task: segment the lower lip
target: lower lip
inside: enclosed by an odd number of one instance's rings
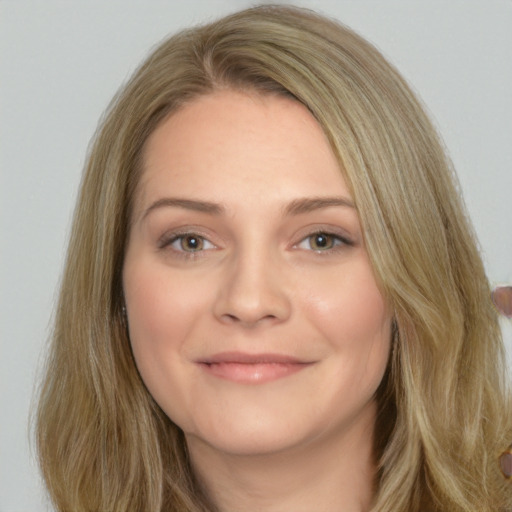
[[[248,363],[226,362],[218,363],[201,363],[200,366],[210,374],[216,377],[239,383],[250,384],[258,384],[273,381],[296,373],[308,367],[312,363]]]

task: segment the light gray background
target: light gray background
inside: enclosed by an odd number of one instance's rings
[[[0,348],[0,512],[47,510],[29,446],[27,421],[39,358],[43,352],[63,258],[70,218],[88,142],[109,99],[154,44],[176,29],[210,19],[253,3],[233,0],[151,1],[0,0]],[[424,99],[443,135],[456,166],[468,206],[482,244],[487,270],[493,283],[512,283],[512,0],[313,0],[295,2],[337,17],[370,39],[394,62]],[[503,321],[507,345],[512,347],[512,323]]]

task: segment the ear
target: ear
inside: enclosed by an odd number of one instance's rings
[[[512,443],[507,450],[501,454],[500,459],[499,457],[500,468],[502,472],[506,479],[512,480]]]
[[[491,295],[493,303],[501,314],[508,318],[512,318],[512,285],[506,285],[504,286],[499,286],[494,289]]]

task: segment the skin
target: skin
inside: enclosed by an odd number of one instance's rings
[[[288,98],[222,90],[196,99],[165,120],[151,135],[145,148],[143,173],[138,187],[123,272],[123,281],[131,342],[136,363],[146,386],[161,408],[185,433],[192,465],[213,500],[224,511],[331,511],[361,512],[371,507],[373,470],[372,445],[376,411],[374,395],[384,374],[390,350],[390,314],[372,272],[356,209],[335,157],[322,130],[304,106]],[[227,352],[236,360],[223,365],[210,363]],[[237,358],[256,356],[258,365],[240,364]],[[293,363],[273,364],[268,359],[287,356]]]

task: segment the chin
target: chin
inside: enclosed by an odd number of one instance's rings
[[[270,421],[263,425],[260,423],[256,425],[235,425],[231,423],[229,427],[220,431],[212,431],[196,434],[185,434],[189,448],[193,448],[197,444],[204,444],[220,453],[235,456],[262,456],[275,454],[289,450],[309,441],[307,433],[291,432],[277,425],[270,425]]]
[[[197,422],[189,429],[183,429],[190,449],[193,451],[196,446],[203,446],[222,454],[236,456],[260,456],[284,453],[297,453],[314,445],[318,448],[323,444],[337,447],[343,438],[355,443],[372,436],[375,417],[375,403],[371,400],[360,408],[349,410],[335,418],[326,418],[319,410],[299,411],[284,405],[275,409],[257,407],[253,404],[240,407],[237,412],[224,410],[224,414],[199,418]]]

